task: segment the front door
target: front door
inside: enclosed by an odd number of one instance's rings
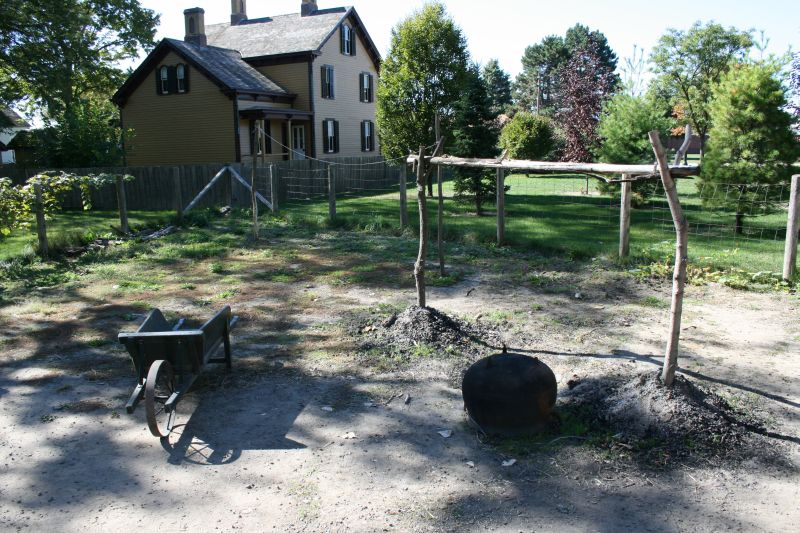
[[[306,146],[305,125],[294,125],[292,128],[292,137],[293,159],[297,160],[301,160],[305,159],[306,151]]]

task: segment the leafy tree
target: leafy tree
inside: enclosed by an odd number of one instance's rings
[[[496,117],[508,110],[512,103],[511,90],[511,83],[509,74],[502,70],[499,65],[497,59],[490,59],[484,67],[482,73],[483,79],[490,102],[490,107],[492,115]]]
[[[659,40],[651,55],[654,71],[657,76],[655,90],[670,101],[672,105],[679,104],[684,108],[687,117],[701,141],[701,158],[705,150],[706,135],[713,123],[710,114],[710,107],[713,87],[728,70],[733,62],[742,60],[754,42],[750,33],[732,28],[725,29],[722,25],[714,23],[703,25],[698,21],[687,32],[670,29]]]
[[[523,69],[515,81],[514,92],[518,109],[538,114],[553,115],[561,107],[559,70],[566,64],[577,50],[585,48],[590,39],[594,42],[597,48],[598,60],[609,71],[613,73],[617,65],[617,57],[608,44],[606,37],[600,31],[590,31],[588,27],[577,24],[566,32],[565,37],[553,35],[545,37],[540,43],[527,47],[522,59]]]
[[[479,67],[473,64],[468,71],[467,83],[461,96],[455,104],[452,128],[453,141],[450,150],[456,157],[483,158],[495,157],[498,152],[497,147],[498,133],[495,125],[492,101],[486,89],[487,83],[481,76]],[[492,173],[482,169],[460,168],[456,170],[454,187],[457,199],[470,199],[474,201],[477,215],[483,215],[482,205],[494,197],[496,189],[496,182]]]
[[[396,158],[407,155],[409,150],[416,151],[420,145],[430,145],[435,141],[433,128],[435,115],[438,111],[447,117],[452,113],[452,105],[461,95],[467,74],[469,59],[466,40],[461,30],[450,17],[442,3],[432,2],[399,23],[392,30],[390,49],[381,67],[381,82],[378,87],[377,98],[377,121],[382,150],[385,157]]]
[[[669,135],[672,122],[665,114],[658,101],[650,96],[634,96],[627,92],[619,92],[604,103],[597,130],[601,144],[595,153],[600,162],[623,164],[635,164],[652,163],[654,159],[652,148],[648,136],[649,131],[656,130],[665,138]],[[634,201],[638,204],[642,202],[654,192],[657,183],[649,180],[632,183]],[[619,190],[619,185],[602,183],[598,186],[602,192],[611,193]]]
[[[617,79],[611,66],[601,55],[601,46],[591,34],[585,43],[573,52],[569,61],[560,67],[558,74],[560,89],[560,106],[556,116],[556,121],[564,135],[565,141],[562,159],[566,161],[592,161],[592,152],[598,140],[596,131],[598,120],[604,101],[610,96],[616,85]]]
[[[543,160],[552,158],[556,143],[556,133],[552,120],[547,117],[524,112],[520,112],[504,125],[500,137],[500,144],[501,148],[508,151],[508,157],[512,159]]]
[[[787,105],[786,90],[778,79],[779,66],[775,63],[744,63],[735,66],[721,76],[720,82],[713,87],[711,103],[708,112],[712,125],[708,150],[701,172],[702,198],[705,205],[730,209],[736,213],[736,234],[742,234],[744,216],[769,212],[774,207],[776,187],[764,186],[787,181],[792,173],[791,166],[800,155],[800,148],[792,130],[797,119],[784,109]]]

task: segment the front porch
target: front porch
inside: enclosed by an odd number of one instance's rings
[[[258,155],[262,152],[254,149],[257,129],[261,128],[265,135],[265,144],[262,150],[266,161],[297,160],[302,160],[309,156],[313,157],[314,153],[312,123],[313,113],[306,111],[288,108],[276,108],[267,104],[261,103],[240,102],[239,118],[241,159],[242,163],[249,164],[252,160],[254,155]]]

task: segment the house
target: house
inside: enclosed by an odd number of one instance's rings
[[[251,161],[254,131],[260,123],[268,136],[265,150],[268,160],[361,156],[380,154],[375,127],[375,98],[381,57],[354,7],[319,9],[316,0],[302,0],[300,13],[248,19],[245,0],[233,0],[230,23],[205,25],[203,8],[185,9],[185,40],[163,39],[111,98],[120,110],[122,128],[133,130],[133,135],[125,140],[127,165],[151,165],[238,162]]]
[[[30,129],[30,125],[13,110],[6,108],[0,108],[0,164],[12,164],[16,162],[15,151],[9,147],[14,138],[21,132],[26,131]]]

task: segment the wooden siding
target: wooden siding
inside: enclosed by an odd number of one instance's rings
[[[304,61],[302,62],[285,64],[281,65],[264,66],[256,67],[256,70],[269,77],[289,92],[297,95],[293,107],[300,110],[307,111],[311,111],[308,68],[308,62]]]
[[[358,157],[381,154],[377,135],[375,135],[375,150],[371,152],[361,152],[361,122],[368,119],[375,123],[375,98],[379,76],[359,33],[355,57],[341,54],[339,28],[323,47],[321,56],[315,58],[312,69],[315,105],[314,132],[316,140],[317,157],[323,158],[338,157]],[[340,150],[335,154],[325,154],[322,150],[322,122],[326,119],[339,120]],[[334,99],[321,99],[321,74],[320,70],[323,65],[334,65]],[[368,72],[374,76],[373,103],[360,102],[359,83],[361,72]]]
[[[155,69],[129,97],[122,111],[123,126],[134,130],[134,138],[126,140],[126,157],[129,165],[147,165],[221,163],[235,161],[234,109],[232,100],[222,93],[219,87],[194,68],[189,65],[189,92],[185,94],[156,95]],[[174,53],[169,53],[159,65],[173,65],[186,62]]]

